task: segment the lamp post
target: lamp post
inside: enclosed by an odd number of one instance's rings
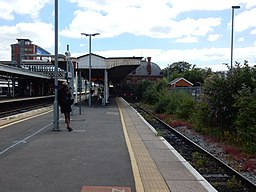
[[[100,33],[86,34],[88,33],[81,33],[81,35],[89,36],[89,80],[88,78],[89,82],[89,101],[88,103],[90,108],[91,106],[91,96],[92,98],[91,91],[91,82],[92,84],[91,79],[91,37],[93,36],[100,35]]]
[[[230,65],[232,70],[233,66],[233,38],[234,34],[233,36],[234,32],[234,9],[238,9],[241,7],[239,6],[232,6],[232,20],[231,35],[231,61]]]
[[[55,93],[54,102],[54,118],[53,125],[54,123],[53,130],[59,131],[60,130],[59,125],[59,111],[57,97],[58,99],[58,0],[55,0],[55,65],[54,72],[55,76],[54,81],[54,95]]]

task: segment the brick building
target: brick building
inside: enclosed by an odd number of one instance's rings
[[[163,74],[161,68],[155,63],[151,62],[151,57],[148,57],[146,61],[146,59],[141,61],[141,65],[138,67],[126,77],[123,81],[124,84],[136,84],[143,80],[154,81],[163,78]]]
[[[31,40],[29,39],[17,39],[18,42],[15,44],[11,44],[11,63],[19,67],[21,66],[22,62],[22,60],[37,60],[41,58],[35,57],[29,57],[25,55],[28,54],[35,54],[46,55],[50,54],[49,52],[37,45],[33,44]]]
[[[173,80],[169,83],[168,82],[168,86],[169,88],[184,87],[192,87],[193,85],[194,84],[184,78],[180,77],[182,78],[177,78]]]

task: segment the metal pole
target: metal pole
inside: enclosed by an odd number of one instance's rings
[[[79,87],[79,113],[81,116],[81,101],[82,87],[81,73],[81,68],[79,71],[79,86],[76,87]]]
[[[78,95],[78,82],[77,84],[78,80],[78,71],[77,73],[78,69],[78,64],[76,61],[76,68],[75,66],[76,70],[75,72],[76,76],[75,74],[76,80],[76,82],[75,87],[76,85],[75,90],[76,90],[75,95],[75,103],[78,103],[77,99],[78,100],[77,96],[78,97],[77,93]]]
[[[91,89],[92,85],[91,78],[91,34],[89,34],[89,107],[91,107],[91,102],[92,98],[91,91],[92,87]]]
[[[92,68],[91,63],[91,36],[101,35],[99,34],[101,33],[86,34],[88,33],[81,33],[81,35],[89,36],[89,98],[88,102],[89,100],[88,104],[89,102],[89,107],[91,107],[91,96],[92,98],[91,91],[92,84],[91,79],[91,66]]]
[[[57,97],[58,99],[58,0],[55,0],[55,68],[54,72],[55,76],[54,83],[54,95],[55,93],[54,102],[54,120],[53,124],[54,124],[53,130],[60,130],[59,127],[59,114],[58,101]]]
[[[69,81],[69,76],[68,78],[69,70],[69,45],[67,45],[67,52],[65,53],[66,57],[66,80],[68,84]]]
[[[233,34],[234,20],[234,8],[232,8],[232,20],[231,35],[231,66],[230,64],[232,70],[233,66]]]
[[[105,86],[106,92],[105,105],[109,103],[109,99],[108,101],[109,97],[109,91],[108,78],[109,80],[108,76],[108,72],[109,71],[105,70],[106,81],[106,85]]]
[[[233,65],[233,43],[234,29],[234,9],[238,9],[241,7],[239,6],[232,6],[232,20],[231,35],[231,59],[230,63],[231,69],[232,71]]]
[[[107,102],[107,96],[108,98],[107,93],[108,89],[107,91],[108,83],[108,73],[106,68],[104,71],[104,98],[103,96],[102,101],[104,101],[103,104],[105,107]]]
[[[14,98],[15,96],[15,77],[12,77],[12,93],[11,97]]]

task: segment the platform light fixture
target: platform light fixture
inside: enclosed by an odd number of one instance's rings
[[[89,80],[88,78],[89,82],[89,98],[88,102],[89,100],[88,104],[90,108],[91,106],[91,99],[92,101],[91,88],[92,84],[91,79],[91,37],[93,36],[100,35],[100,33],[86,34],[88,33],[81,33],[81,35],[84,35],[89,37]]]
[[[233,66],[233,40],[234,36],[233,38],[234,34],[234,10],[236,9],[240,9],[240,6],[232,6],[232,20],[231,35],[231,59],[230,66],[232,70]]]

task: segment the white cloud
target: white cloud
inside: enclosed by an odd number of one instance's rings
[[[256,35],[256,24],[253,19],[256,14],[256,0],[196,0],[192,1],[172,0],[161,0],[157,1],[139,0],[69,0],[69,2],[76,3],[79,7],[74,13],[74,18],[68,18],[72,22],[66,25],[66,29],[60,29],[60,35],[71,38],[83,38],[80,33],[83,32],[89,33],[100,32],[100,36],[94,38],[107,38],[116,36],[123,33],[128,33],[156,38],[166,38],[170,42],[197,42],[200,37],[208,37],[208,41],[215,41],[221,36],[217,33],[222,33],[220,28],[227,25],[222,23],[230,16],[232,5],[240,5],[242,9],[236,10],[235,26],[235,30],[242,33],[246,30],[251,30],[250,34]],[[43,19],[38,17],[42,9],[45,5],[53,2],[53,0],[0,0],[0,19],[8,21],[17,19],[21,15],[29,16],[33,22],[16,24],[12,26],[4,25],[0,26],[0,60],[10,59],[10,44],[15,43],[15,38],[29,38],[36,44],[46,49],[52,49],[54,41],[53,25],[41,22],[36,22],[36,20]],[[226,48],[211,48],[189,49],[184,46],[183,50],[176,49],[163,51],[159,49],[138,49],[102,51],[98,54],[105,56],[152,56],[153,62],[157,63],[162,67],[172,62],[183,60],[202,66],[208,65],[208,67],[216,68],[222,66],[222,62],[228,63],[230,56],[229,42]],[[248,48],[241,48],[241,54],[234,49],[234,60],[242,60],[243,58],[255,62],[255,48],[250,47]],[[212,13],[211,17],[201,15],[194,17],[197,10],[204,11],[210,11],[206,13]],[[221,15],[216,15],[217,11],[227,11],[226,18],[222,18]],[[199,46],[204,47],[205,42],[201,41]],[[186,13],[186,17],[181,17],[182,13]],[[81,54],[72,53],[72,55],[80,56]],[[61,5],[64,1],[59,1]],[[223,34],[227,31],[223,30]]]
[[[212,31],[221,24],[221,18],[197,18],[199,19],[188,18],[180,21],[176,21],[170,18],[169,14],[153,14],[152,10],[148,10],[144,7],[127,7],[123,9],[119,7],[119,8],[110,12],[105,11],[105,14],[99,11],[91,10],[84,10],[86,11],[79,10],[75,12],[74,18],[68,27],[62,30],[60,34],[67,37],[74,38],[81,38],[80,32],[81,34],[86,28],[86,32],[89,33],[99,32],[102,34],[101,38],[113,37],[119,35],[123,33],[130,33],[136,35],[148,36],[155,38],[180,38],[183,36],[203,36]],[[169,13],[172,11],[166,5],[165,9],[169,9]],[[167,10],[163,12],[168,12]]]
[[[70,2],[77,3],[80,8],[75,14],[76,17],[71,24],[69,28],[70,29],[74,27],[78,28],[77,23],[82,23],[81,20],[86,20],[87,25],[82,27],[86,27],[89,31],[93,30],[93,25],[94,27],[96,22],[101,24],[97,26],[98,32],[100,29],[104,31],[107,37],[114,36],[123,32],[123,31],[130,32],[136,32],[136,29],[140,29],[137,32],[139,36],[142,31],[144,31],[139,28],[145,28],[144,32],[145,31],[151,28],[156,22],[158,23],[157,27],[165,26],[167,18],[170,18],[170,10],[168,6],[166,6],[166,0],[159,1],[133,0],[128,1],[112,0],[88,1],[74,0]],[[157,10],[161,10],[161,14],[158,14]],[[112,29],[112,33],[109,34],[110,29]],[[90,18],[88,20],[85,18]]]
[[[256,50],[256,47],[248,47],[244,48],[235,48],[234,51],[234,58],[237,59],[238,62],[243,62],[243,60],[249,60],[254,63],[256,62],[255,54]]]
[[[1,52],[0,59],[1,60],[10,60],[11,51],[10,46],[11,44],[15,43],[16,38],[28,38],[33,41],[33,43],[37,44],[43,48],[48,49],[51,51],[53,46],[54,40],[54,35],[53,28],[52,24],[49,24],[41,22],[37,22],[33,23],[20,23],[14,26],[0,26],[0,33],[1,45],[6,47],[2,48],[0,47]]]
[[[194,43],[198,42],[198,38],[196,37],[187,37],[183,38],[177,39],[173,42],[182,43]]]
[[[242,42],[246,39],[244,37],[240,37],[238,40],[238,42]]]
[[[250,28],[256,28],[256,23],[253,18],[255,18],[256,12],[256,8],[253,8],[253,9],[246,11],[244,11],[235,17],[234,20],[235,25],[234,30],[238,32],[241,32]]]
[[[0,7],[1,14],[0,18],[8,20],[12,20],[15,18],[15,14],[24,15],[30,15],[32,18],[37,19],[40,11],[46,4],[51,2],[51,0],[1,0],[0,5],[1,9]]]
[[[176,19],[181,13],[193,11],[216,11],[227,10],[227,12],[231,12],[231,5],[241,5],[240,14],[235,18],[237,27],[235,27],[235,31],[241,31],[256,25],[253,19],[245,19],[248,18],[254,18],[256,9],[256,4],[254,0],[215,0],[217,1],[207,0],[184,1],[178,0],[163,0],[159,1],[137,0],[124,1],[116,0],[90,0],[86,1],[82,0],[68,0],[73,3],[76,3],[80,9],[76,12],[75,17],[71,24],[66,29],[61,32],[62,35],[69,37],[77,37],[78,31],[80,32],[86,29],[93,32],[98,31],[105,35],[101,37],[112,37],[127,32],[137,35],[143,35],[158,38],[180,38],[183,36],[203,36],[212,31],[216,28],[221,25],[222,18],[203,18],[193,19],[189,18],[178,21]],[[95,25],[95,23],[100,23],[100,25]]]
[[[112,0],[90,0],[86,1],[80,0],[70,0],[70,2],[78,4],[80,8],[76,13],[73,22],[65,29],[60,33],[65,36],[74,37],[77,33],[77,38],[81,37],[80,32],[87,32],[86,29],[90,32],[100,32],[102,36],[97,38],[112,37],[127,32],[137,35],[142,35],[154,38],[163,38],[172,39],[172,42],[197,42],[200,37],[208,36],[208,41],[215,41],[220,38],[221,34],[217,34],[216,29],[222,30],[221,28],[226,18],[221,18],[221,16],[215,16],[216,12],[212,12],[213,16],[207,18],[203,16],[194,18],[184,17],[178,20],[179,16],[184,12],[193,14],[193,11],[227,11],[227,16],[231,11],[231,5],[240,5],[242,9],[236,10],[235,29],[243,31],[256,25],[253,19],[256,14],[254,10],[256,6],[255,0],[214,0],[196,0],[192,1],[170,0],[153,1],[143,0],[132,0],[128,1]],[[113,54],[112,56],[122,55],[129,56],[133,55],[138,56],[152,56],[152,59],[161,65],[166,65],[169,63],[184,60],[198,65],[219,68],[227,68],[221,63],[228,63],[230,60],[230,49],[228,43],[226,48],[217,48],[184,49],[179,51],[179,49],[164,51],[159,49],[115,50],[106,51],[98,53],[104,56]],[[251,59],[254,55],[251,51],[252,47],[247,48],[241,48],[242,55],[235,54],[234,48],[234,60]],[[99,22],[99,26],[94,24]],[[254,30],[250,33],[255,34]],[[94,18],[87,20],[85,18]],[[201,46],[204,47],[203,41]],[[240,26],[243,21],[245,22]]]
[[[218,34],[211,34],[209,35],[207,40],[210,41],[217,41],[215,40],[219,39],[220,35]]]
[[[0,61],[3,60],[11,60],[11,55],[10,52],[11,54],[10,46],[6,46],[4,43],[0,43]]]
[[[255,29],[250,32],[252,35],[256,35],[256,29]]]
[[[184,35],[188,36],[192,35],[199,36],[204,36],[208,33],[212,31],[213,31],[213,29],[221,24],[221,18],[204,18],[194,19],[189,18],[179,21],[174,21],[169,25],[172,26],[172,30],[169,35],[174,38],[181,37]]]
[[[255,7],[255,0],[214,0],[216,1],[208,0],[196,0],[192,1],[172,0],[150,1],[146,0],[131,0],[127,1],[113,0],[86,0],[88,1],[80,0],[68,0],[72,3],[77,3],[79,7],[85,10],[89,10],[88,9],[97,11],[110,12],[120,10],[121,13],[126,8],[132,7],[143,8],[152,14],[157,15],[157,11],[160,10],[159,13],[164,14],[169,13],[168,16],[174,17],[184,12],[193,11],[203,10],[208,11],[214,10],[216,11],[220,10],[231,9],[231,5],[241,5],[241,6],[245,5],[245,8],[248,9]]]
[[[253,8],[251,7],[256,7],[255,0],[244,0],[240,2],[243,3],[247,6],[244,6],[248,9]]]
[[[2,2],[1,0],[0,5],[0,14],[1,12],[0,16],[0,20],[2,17],[2,19],[9,20],[13,20],[14,18],[14,16],[12,14],[12,10],[13,10],[11,5],[5,2]]]
[[[93,53],[106,57],[126,56],[129,57],[135,56],[148,57],[148,56],[152,57],[152,61],[158,64],[161,68],[165,68],[169,64],[179,61],[184,61],[188,62],[192,64],[196,64],[197,67],[203,68],[207,67],[212,69],[215,71],[223,70],[227,70],[227,66],[222,63],[230,63],[230,48],[203,48],[201,49],[183,49],[185,50],[178,49],[168,50],[164,51],[159,49],[139,49],[119,50],[97,51]],[[255,58],[256,47],[250,47],[246,48],[234,48],[234,61],[242,63],[246,60],[248,60],[251,66],[256,63]],[[85,53],[73,53],[72,56],[80,56]]]
[[[205,10],[203,11],[218,10],[223,10],[228,8],[231,7],[232,4],[235,3],[234,0],[231,2],[232,0],[224,0],[226,1],[218,0],[213,1],[211,0],[203,0],[185,1],[186,2],[179,0],[172,0],[171,3],[173,7],[173,11],[175,15],[177,15],[184,12],[192,11]]]
[[[162,51],[158,49],[132,49],[128,50],[111,50],[103,51],[99,51],[96,53],[105,57],[116,57],[118,54],[121,57],[129,57],[138,56],[145,57],[153,55],[156,56],[160,56]]]

